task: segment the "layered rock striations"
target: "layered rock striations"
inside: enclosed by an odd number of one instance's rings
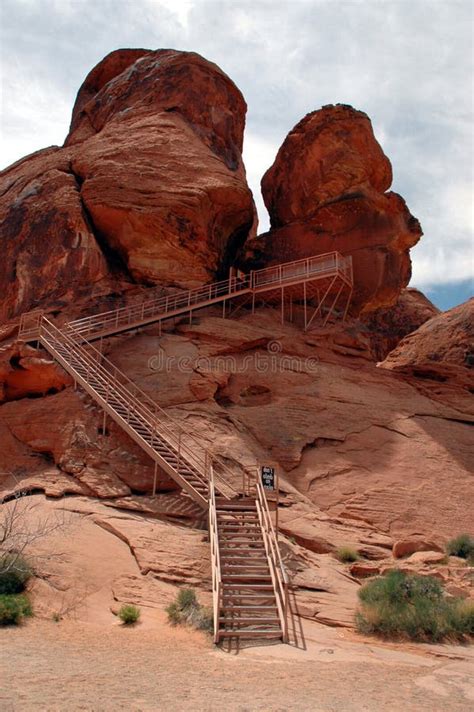
[[[285,139],[273,164],[262,179],[262,193],[271,219],[271,230],[247,245],[247,257],[256,264],[270,264],[336,250],[353,258],[355,287],[352,302],[352,313],[357,314],[393,304],[410,279],[411,269],[409,250],[419,239],[422,233],[419,223],[410,213],[402,197],[388,190],[392,181],[391,165],[374,136],[370,120],[364,113],[345,105],[330,105],[309,114],[298,123]]]
[[[254,205],[241,157],[246,104],[235,84],[215,65],[196,54],[171,50],[117,50],[102,60],[87,77],[77,96],[69,134],[63,148],[50,148],[23,159],[0,174],[0,233],[5,256],[0,267],[1,321],[43,303],[64,305],[97,284],[97,292],[110,291],[121,281],[192,287],[210,280],[233,260],[233,256],[254,228]]]

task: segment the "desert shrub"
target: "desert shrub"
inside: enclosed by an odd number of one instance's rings
[[[351,563],[360,559],[359,555],[356,550],[348,546],[344,546],[337,549],[336,554],[336,558],[340,561],[344,563]]]
[[[177,596],[177,604],[180,609],[184,610],[189,609],[198,605],[196,594],[194,589],[180,589]]]
[[[140,609],[137,606],[125,604],[119,609],[118,615],[121,621],[126,625],[130,625],[135,623],[139,620],[141,613]]]
[[[362,607],[356,614],[356,625],[362,633],[374,633],[389,638],[408,638],[413,640],[437,642],[444,639],[461,640],[474,634],[474,604],[459,598],[447,598],[440,582],[434,578],[408,574],[395,570],[364,585],[358,592]]]
[[[0,626],[11,625],[16,625],[20,623],[22,618],[27,617],[32,615],[32,609],[28,598],[24,595],[0,594]]]
[[[461,534],[448,542],[446,549],[447,553],[450,555],[470,560],[474,559],[474,538],[467,534]]]
[[[213,615],[211,610],[202,606],[199,602],[193,589],[181,589],[178,593],[176,600],[166,608],[169,622],[173,625],[180,625],[178,624],[190,625],[198,629],[210,632],[213,628]]]
[[[15,594],[24,591],[27,581],[32,575],[32,568],[26,559],[22,556],[12,552],[3,554],[0,558],[0,594]]]

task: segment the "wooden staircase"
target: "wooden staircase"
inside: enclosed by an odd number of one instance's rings
[[[255,491],[255,496],[248,496],[232,501],[214,494],[211,472],[211,486],[209,506],[209,527],[211,543],[211,557],[213,573],[214,639],[216,643],[225,638],[241,638],[254,639],[259,638],[280,639],[288,643],[288,578],[279,553],[278,544],[271,520],[265,493],[257,475],[254,487],[248,488]]]
[[[243,499],[233,502],[220,497],[216,501],[217,525],[222,576],[222,600],[219,618],[219,638],[228,637],[250,637],[281,638],[283,634],[269,564],[267,557],[255,499],[251,498]]]

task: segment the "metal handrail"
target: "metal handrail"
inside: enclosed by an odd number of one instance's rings
[[[284,642],[288,642],[289,586],[289,579],[284,565],[281,556],[277,539],[271,518],[266,495],[260,479],[257,474],[256,483],[256,490],[257,494],[256,501],[257,511],[259,519],[266,553],[275,592],[279,616],[282,628],[282,636]]]
[[[169,448],[184,458],[184,463],[192,466],[198,478],[207,486],[208,482],[208,468],[215,461],[230,474],[230,470],[173,419],[96,348],[89,343],[85,348],[81,337],[73,338],[75,333],[71,328],[66,332],[60,330],[43,315],[39,325],[38,336],[41,342],[51,349],[55,347],[49,340],[56,341],[63,345],[86,370],[86,379],[92,375],[106,390],[105,403],[112,407],[112,398],[116,399],[126,408],[127,424],[134,418],[149,429],[153,438],[154,433],[164,440]],[[223,490],[229,492],[236,497],[238,493],[218,473],[216,479],[224,485]],[[189,440],[193,444],[193,450],[189,446]],[[73,362],[68,365],[74,370]],[[89,383],[89,387],[95,390],[93,385]],[[103,399],[101,393],[97,392],[98,396]]]
[[[214,642],[219,643],[219,620],[222,592],[222,578],[217,520],[217,513],[215,495],[214,476],[212,464],[209,471],[209,532],[211,552],[212,582],[213,604]]]
[[[69,322],[66,326],[73,329],[85,339],[103,331],[110,331],[146,320],[163,319],[168,315],[192,310],[220,301],[234,297],[242,292],[256,290],[273,285],[284,285],[300,278],[309,278],[313,275],[329,274],[335,271],[342,274],[343,278],[351,281],[352,256],[345,257],[336,251],[281,264],[276,266],[255,270],[239,278],[235,277],[195,288],[189,291],[175,293],[165,296],[154,297],[162,288],[153,288],[148,291],[143,301]]]
[[[250,276],[240,280],[233,278],[210,284],[187,291],[158,298],[149,299],[149,294],[143,302],[75,320],[67,325],[83,335],[84,337],[99,330],[135,322],[158,315],[166,315],[181,309],[187,310],[197,306],[202,302],[206,303],[225,298],[230,294],[234,295],[250,288]]]

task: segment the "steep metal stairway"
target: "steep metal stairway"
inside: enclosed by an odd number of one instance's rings
[[[214,639],[216,643],[225,638],[257,638],[280,639],[288,643],[288,577],[280,555],[277,539],[273,527],[264,490],[257,476],[254,489],[255,495],[231,501],[215,495],[211,477],[211,486],[209,508],[209,527],[211,543],[211,557],[213,573]]]
[[[212,466],[217,489],[226,499],[239,495],[217,471],[226,469],[201,443],[182,427],[142,391],[95,347],[84,342],[83,338],[72,329],[60,330],[40,312],[31,312],[22,317],[19,338],[26,341],[37,340],[63,367],[72,377],[102,408],[105,414],[109,415],[153,460],[165,472],[196,502],[204,509],[208,509],[209,475]]]

